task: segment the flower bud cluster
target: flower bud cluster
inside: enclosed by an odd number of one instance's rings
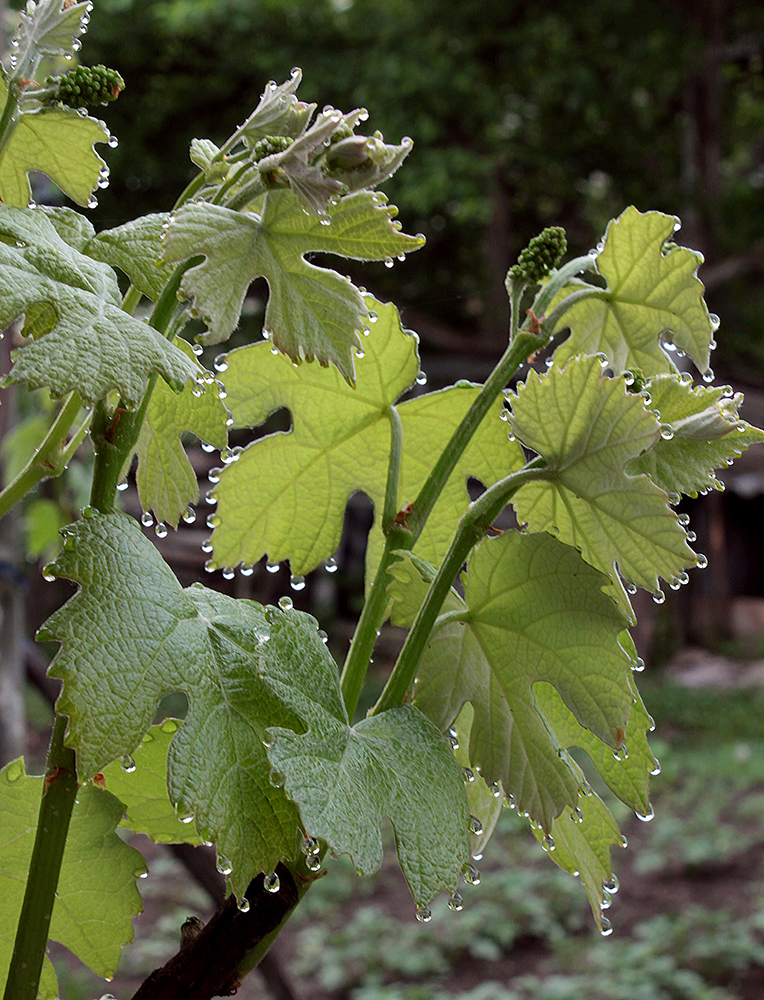
[[[45,82],[51,93],[51,102],[62,103],[74,109],[107,103],[116,99],[125,86],[123,78],[117,71],[101,65],[90,67],[79,65],[65,75],[48,77]]]
[[[560,227],[548,227],[537,236],[531,239],[527,247],[520,254],[517,262],[509,271],[509,276],[513,282],[522,281],[528,283],[535,283],[540,281],[552,270],[557,266],[568,248],[564,229]]]

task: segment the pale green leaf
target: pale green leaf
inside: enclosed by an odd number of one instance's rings
[[[603,926],[601,904],[609,901],[610,895],[602,884],[614,885],[610,852],[611,845],[621,846],[623,842],[619,829],[609,810],[595,793],[580,796],[574,810],[564,812],[553,821],[551,835],[554,848],[548,851],[549,856],[562,870],[580,875],[583,884],[588,896],[595,921],[601,930]],[[532,830],[540,843],[548,848],[549,844],[542,829],[536,827]]]
[[[555,351],[555,362],[561,365],[577,354],[603,352],[616,373],[636,367],[647,375],[675,371],[673,363],[660,344],[662,335],[686,353],[703,372],[708,368],[713,329],[703,297],[703,286],[696,274],[702,259],[699,253],[667,243],[678,226],[677,218],[657,212],[640,213],[632,205],[608,225],[602,250],[597,259],[598,272],[607,280],[607,288],[599,295],[576,302],[563,316],[558,329],[570,327],[570,337]]]
[[[238,426],[256,426],[282,405],[290,409],[294,428],[287,434],[277,433],[258,440],[241,454],[239,461],[224,469],[214,495],[218,496],[213,561],[217,567],[253,563],[266,553],[272,563],[289,558],[293,573],[303,574],[334,554],[339,543],[347,498],[357,490],[369,495],[379,516],[384,500],[390,444],[389,406],[415,381],[419,366],[414,335],[402,330],[395,306],[373,303],[379,317],[364,340],[365,356],[357,361],[357,386],[352,390],[335,370],[291,365],[285,357],[272,355],[266,342],[231,352],[227,357],[226,400]],[[498,406],[482,424],[445,487],[416,547],[431,560],[443,558],[457,520],[469,502],[466,483],[469,474],[490,483],[523,464],[521,448],[508,442]],[[462,384],[400,404],[398,409],[403,427],[403,453],[398,499],[400,508],[415,498],[437,456],[480,389],[474,385]],[[376,528],[370,552],[378,550],[380,530]]]
[[[479,773],[473,772],[470,766],[469,745],[474,713],[472,706],[469,702],[464,704],[448,734],[451,740],[457,762],[463,769],[468,810],[470,814],[470,855],[476,859],[482,855],[493,833],[506,800],[505,794],[499,781],[489,787]],[[479,827],[475,828],[473,818],[478,821]]]
[[[96,235],[94,225],[81,213],[67,207],[57,206],[37,206],[36,211],[44,213],[45,217],[49,220],[62,240],[78,251],[85,252],[85,248],[92,238]]]
[[[103,770],[105,787],[125,805],[126,811],[120,824],[136,833],[145,834],[157,843],[186,843],[197,845],[202,842],[192,822],[182,823],[169,798],[167,779],[167,762],[169,746],[182,722],[166,718],[161,724],[150,727],[132,756],[135,767],[129,764],[127,770],[122,763],[114,761]]]
[[[127,275],[133,285],[151,300],[156,301],[172,275],[172,269],[161,261],[162,237],[170,217],[168,213],[155,213],[138,218],[114,229],[102,231],[83,248],[83,252],[93,258],[118,268]]]
[[[76,389],[86,402],[96,401],[117,388],[128,405],[136,406],[146,389],[149,375],[153,370],[179,389],[197,369],[190,359],[149,325],[128,315],[120,307],[121,296],[113,269],[84,256],[62,240],[49,218],[40,211],[0,206],[0,261],[7,278],[0,290],[0,324],[5,327],[32,305],[41,302],[50,303],[58,319],[53,329],[12,353],[14,365],[4,384],[26,381],[31,388],[47,386],[56,397]]]
[[[545,479],[522,486],[513,500],[519,521],[528,523],[531,530],[556,532],[561,540],[580,549],[588,563],[611,575],[615,563],[627,580],[656,592],[659,577],[670,580],[697,562],[664,492],[643,475],[627,475],[626,464],[658,441],[660,426],[641,395],[628,393],[622,379],[606,379],[596,356],[572,359],[563,370],[555,365],[543,378],[532,371],[512,402],[512,428],[520,440],[544,458],[550,467]]]
[[[190,380],[181,393],[174,393],[164,382],[158,382],[152,394],[135,449],[138,459],[136,483],[143,510],[153,510],[158,521],[165,521],[174,526],[188,506],[198,501],[199,490],[197,477],[182,444],[181,433],[191,431],[201,440],[221,450],[226,447],[227,439],[226,423],[228,412],[219,396],[219,386],[209,377],[203,382],[204,370],[199,367],[188,343],[176,339],[176,346],[188,356],[195,369],[198,381]]]
[[[140,897],[134,879],[146,870],[142,855],[118,838],[115,829],[122,816],[123,806],[113,795],[87,783],[80,788],[71,819],[52,917],[50,937],[68,948],[95,973],[106,978],[114,976],[122,946],[133,940],[132,919],[142,910]],[[0,837],[0,879],[2,906],[0,925],[0,981],[5,981],[34,841],[44,778],[25,775],[24,762],[20,759],[9,764],[0,772],[0,793],[3,822]],[[56,997],[55,975],[47,961],[40,994],[47,999]]]
[[[263,740],[267,726],[303,726],[287,706],[300,697],[312,704],[337,686],[337,668],[318,634],[315,619],[296,611],[287,613],[248,601],[237,601],[196,584],[184,590],[135,522],[121,514],[90,514],[69,529],[53,572],[79,583],[79,592],[47,621],[42,634],[62,642],[50,673],[65,680],[57,708],[70,719],[67,742],[77,748],[79,776],[88,778],[122,755],[133,753],[148,730],[159,699],[170,690],[186,691],[190,705],[186,721],[171,743],[168,761],[169,794],[181,817],[194,816],[200,839],[217,842],[220,851],[233,865],[232,885],[242,895],[250,879],[260,871],[271,871],[282,857],[292,857],[298,820],[295,806],[271,783]]]
[[[649,384],[650,407],[659,411],[661,421],[670,428],[670,437],[658,439],[652,448],[631,462],[628,469],[632,474],[645,473],[660,487],[668,492],[696,496],[699,491],[721,487],[713,471],[725,466],[745,451],[749,445],[764,441],[764,432],[739,418],[738,409],[742,401],[742,394],[728,395],[723,388],[694,387],[678,376],[662,375],[653,378]]]
[[[209,330],[202,342],[215,343],[226,339],[237,325],[247,287],[260,274],[267,279],[270,290],[264,324],[276,346],[295,361],[315,359],[336,365],[347,381],[354,381],[353,347],[360,347],[359,333],[369,314],[363,296],[348,280],[332,270],[307,262],[304,255],[314,250],[365,260],[380,260],[419,248],[422,240],[402,234],[394,226],[386,202],[368,191],[342,198],[327,224],[305,211],[290,191],[273,191],[264,196],[260,213],[244,213],[205,203],[188,203],[175,215],[165,241],[164,260],[176,264],[202,253],[206,259],[185,272],[181,288],[208,322]]]
[[[8,147],[0,160],[0,197],[7,206],[26,207],[32,195],[27,173],[37,170],[45,174],[71,199],[82,206],[88,205],[106,167],[104,160],[95,152],[94,143],[107,143],[111,137],[108,129],[103,122],[70,109],[48,108],[22,114]],[[0,105],[6,101],[7,86],[0,77]]]
[[[28,52],[38,56],[46,55],[51,56],[72,55],[76,41],[85,29],[92,6],[90,2],[69,3],[52,0],[37,0],[37,2],[27,3],[19,16],[19,26],[14,37],[17,44],[14,52],[16,60],[27,62]]]
[[[462,868],[467,862],[467,813],[462,776],[448,742],[417,709],[403,705],[349,726],[340,697],[333,707],[316,705],[308,732],[300,735],[282,728],[269,730],[269,758],[275,769],[284,775],[286,792],[298,803],[306,833],[327,843],[337,854],[350,853],[359,875],[375,872],[382,862],[381,818],[386,815],[394,826],[399,861],[414,899],[418,906],[425,906],[441,891],[455,892]]]
[[[540,707],[533,688],[541,680],[553,685],[580,724],[613,749],[621,744],[632,701],[629,660],[616,639],[625,622],[614,604],[601,590],[608,579],[586,564],[573,549],[544,534],[527,535],[513,531],[483,542],[472,553],[465,578],[465,603],[454,592],[448,601],[456,606],[436,627],[418,669],[413,701],[442,730],[451,725],[465,703],[471,701],[475,714],[470,740],[470,760],[489,784],[498,781],[515,799],[520,810],[528,813],[549,832],[553,818],[576,802],[582,777]],[[417,586],[414,565],[407,557],[393,566],[394,590]]]

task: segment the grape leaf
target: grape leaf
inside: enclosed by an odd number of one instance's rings
[[[172,275],[172,269],[161,261],[162,238],[170,217],[168,213],[155,213],[144,216],[113,229],[102,231],[83,248],[83,252],[95,259],[119,268],[130,280],[133,285],[152,301],[156,301]]]
[[[31,388],[47,386],[55,397],[76,389],[91,404],[117,388],[128,406],[136,406],[146,390],[149,374],[155,370],[175,388],[180,388],[197,370],[191,360],[149,325],[128,315],[120,307],[121,296],[113,269],[78,252],[61,238],[45,212],[0,206],[0,263],[8,278],[0,290],[0,324],[5,327],[28,308],[41,302],[51,305],[57,320],[52,330],[13,352],[14,366],[2,384],[26,381]]]
[[[132,756],[135,768],[128,761],[128,768],[116,761],[104,768],[103,775],[106,788],[124,804],[126,811],[120,825],[138,833],[145,834],[157,843],[186,843],[198,845],[201,841],[192,822],[181,822],[169,798],[167,780],[167,762],[169,746],[181,723],[172,719],[166,719],[160,724],[150,727]]]
[[[532,372],[513,400],[511,423],[517,438],[548,461],[548,478],[522,486],[513,500],[518,517],[536,531],[559,532],[559,539],[580,549],[584,558],[593,566],[611,575],[616,562],[624,577],[652,591],[658,590],[658,576],[671,580],[697,560],[675,515],[667,504],[667,496],[645,476],[626,474],[625,465],[656,442],[661,431],[655,416],[645,408],[644,397],[628,393],[622,379],[605,379],[596,356],[572,359],[563,370],[554,366],[543,378]]]
[[[632,461],[628,467],[631,474],[646,473],[661,488],[669,492],[694,496],[700,491],[721,486],[713,470],[723,467],[746,450],[749,445],[764,441],[764,432],[739,418],[738,409],[742,401],[742,393],[730,398],[723,388],[692,387],[678,376],[661,375],[653,378],[649,385],[652,407],[659,411],[661,420],[671,428],[671,437],[658,439],[651,449]]]
[[[609,886],[618,885],[613,880],[610,852],[611,844],[621,846],[624,842],[614,818],[600,798],[594,793],[579,796],[577,806],[571,812],[564,812],[554,820],[551,830],[551,844],[541,828],[532,825],[534,834],[541,844],[546,847],[550,858],[563,870],[580,876],[588,896],[595,921],[599,929],[603,930],[602,905],[609,902],[610,894],[603,886],[603,882]]]
[[[570,336],[555,350],[555,363],[562,365],[577,354],[603,352],[616,373],[636,367],[647,375],[676,370],[660,343],[661,334],[665,334],[692,359],[702,372],[708,369],[713,330],[709,313],[703,298],[703,286],[696,273],[703,258],[697,253],[667,242],[679,224],[677,218],[657,212],[640,213],[632,205],[608,225],[602,250],[597,259],[598,272],[607,280],[607,289],[600,294],[574,303],[561,319],[558,329],[571,328]]]
[[[442,730],[452,724],[465,702],[472,702],[475,714],[470,739],[470,760],[489,785],[496,780],[514,797],[521,812],[527,812],[549,833],[553,819],[567,806],[575,806],[582,780],[580,771],[563,749],[533,690],[539,680],[552,683],[579,723],[612,748],[621,746],[632,702],[629,660],[616,639],[625,622],[613,601],[601,591],[608,578],[586,564],[572,548],[543,533],[528,535],[513,531],[479,544],[471,554],[464,582],[465,601],[452,591],[443,611],[452,613],[437,624],[417,673],[413,702]],[[393,565],[394,624],[403,622],[418,599],[414,562],[408,557]]]
[[[80,584],[79,592],[45,623],[41,635],[63,643],[49,671],[65,682],[57,708],[70,719],[67,742],[77,748],[79,777],[87,779],[120,756],[132,754],[149,728],[158,701],[167,691],[184,690],[191,703],[186,721],[171,743],[168,762],[168,789],[182,819],[193,813],[201,840],[214,841],[233,866],[232,885],[240,895],[257,872],[272,870],[280,859],[294,853],[297,812],[281,790],[271,786],[263,741],[266,728],[277,724],[302,729],[300,720],[287,707],[299,697],[320,702],[322,689],[337,686],[337,670],[310,616],[238,601],[195,584],[184,590],[135,522],[119,512],[101,516],[89,508],[86,518],[67,529],[63,552],[50,569]]]
[[[199,438],[219,449],[225,449],[227,441],[226,423],[228,412],[219,396],[219,386],[210,378],[201,382],[204,370],[195,362],[190,346],[178,338],[175,345],[190,358],[196,369],[197,381],[189,381],[181,393],[176,393],[159,381],[152,394],[135,449],[138,459],[136,483],[143,510],[153,509],[157,520],[176,525],[179,518],[189,505],[197,502],[199,493],[197,477],[181,441],[183,431],[191,431]]]
[[[141,912],[141,901],[134,879],[146,870],[142,855],[118,837],[114,829],[122,817],[123,806],[114,796],[91,785],[84,785],[79,791],[72,815],[51,922],[50,937],[68,948],[96,974],[110,978],[114,976],[122,946],[133,939],[132,918]],[[3,822],[0,838],[0,884],[2,888],[2,919],[0,923],[0,981],[4,981],[9,964],[35,836],[44,778],[27,776],[21,758],[8,764],[0,773]],[[57,997],[55,973],[46,958],[40,994],[47,999]]]
[[[308,732],[300,735],[283,728],[269,729],[269,759],[277,771],[284,775],[286,792],[298,803],[307,834],[325,841],[336,853],[350,853],[359,875],[375,872],[382,862],[382,841],[378,821],[386,815],[393,824],[400,864],[417,906],[425,906],[441,891],[455,892],[461,870],[467,862],[467,809],[461,772],[448,743],[432,724],[413,707],[403,705],[361,721],[350,728],[338,687],[333,704],[315,705]]]
[[[463,706],[449,731],[456,760],[463,769],[468,810],[470,814],[470,854],[476,860],[480,859],[493,833],[506,800],[500,781],[488,786],[480,774],[473,772],[470,767],[469,746],[471,730],[474,719],[474,712],[471,704],[467,701]],[[473,823],[476,818],[478,826]]]
[[[365,357],[358,362],[357,388],[351,390],[336,371],[292,366],[285,357],[273,355],[265,342],[231,352],[227,357],[226,399],[238,427],[257,425],[281,405],[291,409],[294,427],[289,434],[276,433],[258,440],[242,453],[238,461],[224,469],[215,492],[219,502],[215,519],[213,564],[220,567],[255,562],[266,552],[272,562],[289,558],[294,574],[306,573],[335,552],[341,536],[344,511],[348,497],[357,490],[367,493],[380,513],[384,499],[390,443],[389,407],[415,380],[419,366],[415,337],[402,329],[395,306],[373,303],[379,317],[364,340]],[[416,547],[434,561],[446,552],[456,521],[469,502],[465,481],[469,474],[491,482],[523,464],[521,448],[506,441],[506,426],[498,419],[499,405],[490,419],[484,421],[446,485]],[[399,506],[414,499],[437,455],[479,390],[477,386],[462,384],[399,404],[404,440],[399,492]],[[252,492],[252,481],[258,481],[257,493]]]
[[[201,253],[206,259],[185,272],[181,287],[207,321],[210,331],[199,339],[211,344],[225,340],[237,325],[248,284],[260,274],[267,279],[270,289],[264,324],[276,346],[296,361],[317,359],[322,363],[333,363],[350,383],[354,378],[352,348],[360,346],[358,334],[369,313],[361,293],[340,274],[305,261],[304,254],[316,250],[364,260],[379,260],[417,249],[423,241],[397,231],[391,217],[395,210],[387,206],[383,196],[366,191],[347,196],[333,208],[330,221],[306,213],[290,191],[271,191],[264,197],[260,214],[239,212],[202,202],[186,204],[175,215],[165,239],[164,261],[177,264]]]
[[[75,44],[86,28],[92,6],[91,2],[67,3],[62,1],[61,3],[49,2],[28,3],[19,16],[19,26],[14,39],[15,43],[14,62],[21,61],[26,64],[30,52],[38,56],[71,55],[75,49]]]
[[[31,191],[28,175],[29,171],[39,171],[45,174],[71,199],[82,206],[88,206],[106,168],[104,160],[95,152],[94,144],[110,142],[111,136],[105,124],[95,118],[81,115],[76,110],[60,108],[47,108],[21,114],[10,143],[0,159],[0,197],[7,206],[26,207],[30,201]],[[7,84],[0,77],[0,104],[4,104],[7,96]]]

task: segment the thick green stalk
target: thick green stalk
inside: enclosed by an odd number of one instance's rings
[[[3,1000],[37,1000],[39,981],[46,949],[50,924],[71,815],[78,787],[74,751],[63,745],[67,719],[58,715],[53,729],[35,841],[30,862],[26,890],[18,925],[15,942]]]
[[[549,337],[544,335],[540,336],[521,329],[511,343],[483,386],[479,394],[453,434],[437,461],[407,516],[407,524],[416,542],[433,507],[458,461],[478,427],[516,370],[530,355],[547,345]]]
[[[64,447],[69,430],[82,405],[78,392],[72,392],[66,398],[63,405],[46,434],[25,466],[17,475],[0,493],[0,517],[2,517],[39,482],[45,478],[59,476],[67,464],[71,453],[70,447]],[[87,424],[77,432],[77,446],[84,436]]]
[[[382,519],[382,526],[385,537],[385,547],[350,645],[341,676],[341,688],[348,715],[351,720],[355,711],[381,623],[384,619],[388,603],[387,590],[388,582],[388,571],[397,550],[410,548],[412,543],[411,535],[405,525],[397,523],[397,506],[398,488],[402,450],[402,426],[399,414],[394,405],[386,407],[391,427],[391,441],[386,488]]]
[[[496,517],[520,487],[535,479],[544,478],[547,474],[541,459],[535,459],[523,468],[509,475],[492,486],[470,505],[460,521],[448,552],[436,575],[405,642],[393,671],[372,713],[379,713],[403,702],[409,689],[438,615],[451,586],[474,545],[481,539]]]

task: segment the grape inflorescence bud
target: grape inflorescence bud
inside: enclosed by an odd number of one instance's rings
[[[536,283],[540,281],[552,270],[557,266],[568,248],[564,229],[560,227],[548,227],[537,236],[531,239],[527,247],[520,254],[517,262],[509,271],[509,277],[514,282],[521,281],[529,283]]]
[[[52,93],[52,100],[75,109],[84,108],[95,105],[106,104],[116,99],[125,86],[123,78],[117,71],[101,65],[90,67],[79,65],[65,75],[48,77],[45,82]]]

